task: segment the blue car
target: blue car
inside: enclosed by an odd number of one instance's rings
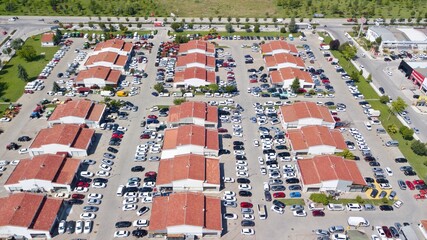
[[[257,123],[257,119],[255,117],[251,117],[250,119],[252,123]]]
[[[292,198],[300,198],[301,197],[301,193],[299,192],[291,192],[289,196]]]

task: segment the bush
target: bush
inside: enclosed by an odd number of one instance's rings
[[[382,104],[387,104],[389,101],[390,100],[388,95],[384,95],[379,98],[381,99],[379,99]]]
[[[186,99],[184,98],[177,98],[173,100],[174,105],[180,105],[185,102],[186,102]]]
[[[321,203],[325,205],[327,205],[329,202],[328,198],[326,194],[318,193],[312,193],[310,196],[310,200],[317,203]]]
[[[423,165],[427,167],[427,160],[423,162]]]
[[[405,126],[402,126],[399,130],[399,131],[402,135],[402,137],[406,140],[412,140],[413,138],[414,130],[409,128]]]
[[[356,202],[360,204],[364,203],[364,199],[362,199],[362,197],[358,195],[356,198]]]
[[[426,156],[427,154],[427,149],[425,144],[418,140],[413,142],[412,141],[411,147],[412,151],[416,154],[422,156]]]

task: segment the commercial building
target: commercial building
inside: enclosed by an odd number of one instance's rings
[[[185,102],[180,105],[172,106],[169,108],[168,123],[173,127],[177,127],[183,125],[187,125],[192,124],[200,126],[203,126],[207,128],[217,128],[218,124],[218,108],[215,106],[211,106],[204,102]]]
[[[44,195],[25,193],[16,193],[10,195],[7,197],[0,198],[0,238],[6,239],[14,237],[16,239],[51,239],[53,234],[56,230],[57,223],[61,217],[65,213],[65,209],[62,199],[58,199],[50,198]]]
[[[299,129],[305,126],[315,125],[324,126],[334,130],[335,126],[335,121],[331,114],[329,110],[326,106],[320,106],[313,102],[295,102],[294,104],[290,105],[281,106],[279,110],[279,117],[281,120],[283,128],[286,129],[296,128]]]
[[[217,157],[219,152],[219,142],[218,131],[213,129],[208,129],[204,127],[195,125],[184,125],[176,128],[166,129],[164,135],[164,143],[162,152],[161,159],[165,159],[172,158],[178,155],[195,154],[210,157]]]
[[[300,69],[302,70],[305,69],[305,65],[303,60],[299,57],[294,56],[288,53],[280,53],[270,56],[265,56],[264,59],[268,71],[278,70],[282,68],[286,68],[288,67]]]
[[[128,56],[131,55],[133,48],[133,44],[129,42],[125,42],[124,40],[115,38],[115,39],[106,40],[105,42],[101,42],[97,44],[93,52],[93,56],[94,55],[104,52],[114,52],[120,55]]]
[[[13,170],[11,174],[4,185],[7,191],[11,192],[20,191],[47,192],[54,192],[62,190],[71,191],[71,185],[75,179],[76,173],[78,172],[80,165],[80,160],[69,158],[63,155],[44,154],[42,155],[35,156],[31,159],[27,159],[21,160],[17,166]]]
[[[420,89],[425,95],[427,92],[427,61],[407,62],[403,60],[402,60],[399,65],[398,69],[402,71],[405,75],[405,77],[412,81],[414,85],[417,89]]]
[[[335,154],[333,153],[341,152],[347,148],[343,137],[340,131],[334,129],[332,130],[324,126],[312,125],[314,126],[306,126],[299,129],[288,129],[287,134],[288,139],[291,150],[293,154],[308,155]]]
[[[362,191],[366,183],[355,161],[343,159],[342,157],[331,155],[325,155],[321,156],[316,156],[310,159],[299,159],[297,162],[297,167],[301,176],[303,192],[325,192],[330,191],[338,193],[343,192],[347,192]]]
[[[200,53],[193,53],[186,55],[182,56],[178,56],[178,58],[176,64],[176,70],[177,72],[182,71],[186,68],[190,68],[195,67],[204,69],[208,71],[215,71],[215,57],[208,56],[204,54]]]
[[[218,159],[206,158],[204,156],[192,154],[188,154],[184,155],[178,155],[170,159],[162,159],[159,165],[156,186],[161,189],[163,188],[172,190],[173,191],[214,191],[219,192],[220,188],[220,168]]]
[[[212,84],[216,84],[216,79],[215,72],[213,71],[206,70],[205,68],[197,67],[188,67],[190,68],[185,68],[183,71],[177,72],[175,74],[173,82],[174,88],[184,88],[195,87],[206,86]]]
[[[298,69],[290,67],[285,67],[287,68],[282,68],[278,70],[271,71],[270,74],[270,80],[272,84],[273,85],[287,89],[290,88],[295,79],[299,79],[300,87],[306,89],[313,89],[315,86],[314,82],[312,78],[308,72]]]
[[[107,51],[105,52],[101,52],[95,55],[90,56],[86,61],[84,65],[87,69],[95,67],[105,67],[110,68],[113,70],[118,70],[124,73],[127,67],[129,58],[125,55],[121,55],[115,52]]]
[[[49,32],[47,33],[43,33],[41,39],[41,46],[44,47],[50,47],[55,46],[55,34],[53,32]]]
[[[366,33],[366,37],[369,41],[374,42],[377,38],[381,37],[382,40],[380,46],[380,50],[384,49],[384,48],[400,50],[416,49],[421,50],[427,50],[427,38],[425,29],[417,29],[410,27],[404,27],[400,28],[380,26],[371,26]]]
[[[201,193],[196,193],[188,192],[186,193],[174,193],[167,196],[163,196],[154,198],[153,201],[150,220],[150,226],[148,227],[149,237],[175,238],[184,239],[206,238],[211,237],[216,238],[220,238],[222,230],[221,199],[214,197],[206,196]]]
[[[119,83],[121,76],[121,70],[114,70],[108,67],[99,66],[97,67],[93,67],[86,70],[81,70],[76,77],[75,82],[78,86],[93,87],[98,86],[96,87],[102,88],[108,86],[116,87]]]
[[[79,125],[73,124],[59,124],[51,126],[53,127],[40,130],[32,142],[29,148],[29,152],[30,156],[34,156],[44,154],[67,154],[70,156],[77,157],[86,156],[88,155],[88,151],[92,143],[95,132],[93,129],[89,129]]]
[[[90,127],[99,127],[100,123],[103,118],[106,108],[106,104],[100,104],[87,100],[70,100],[72,101],[67,101],[63,104],[58,105],[48,119],[48,123],[50,127],[57,124],[85,124]]]
[[[179,55],[186,55],[194,53],[198,53],[203,54],[207,56],[215,57],[215,45],[211,43],[205,41],[199,40],[192,40],[186,43],[180,44],[179,49]]]
[[[261,54],[264,56],[271,56],[276,54],[285,53],[290,54],[296,56],[298,55],[298,50],[295,45],[294,45],[282,40],[276,40],[278,41],[273,41],[261,45]]]

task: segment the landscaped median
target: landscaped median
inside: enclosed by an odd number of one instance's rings
[[[388,126],[395,125],[399,130],[403,125],[386,104],[382,104],[379,100],[380,97],[375,91],[364,77],[360,75],[359,80],[356,84],[359,90],[365,97],[373,109],[379,110],[381,114],[379,118],[385,130],[387,130]],[[402,135],[398,132],[394,134],[389,132],[389,134],[393,140],[399,141],[399,148],[403,155],[409,161],[411,165],[417,173],[419,177],[426,180],[427,178],[427,158],[426,156],[420,156],[414,153],[411,148],[411,144],[414,140],[410,141],[403,139]],[[338,59],[340,64],[349,75],[353,72],[359,72],[352,63],[348,61],[343,57],[342,53],[337,50],[330,50],[334,57]],[[319,36],[323,37],[326,44],[328,44],[332,39],[324,34],[319,32]],[[386,161],[394,161],[394,159],[389,159]]]

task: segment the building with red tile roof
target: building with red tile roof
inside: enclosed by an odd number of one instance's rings
[[[269,71],[276,70],[287,67],[295,68],[303,70],[305,69],[305,65],[303,60],[299,57],[294,56],[288,53],[280,53],[270,56],[265,56],[264,59],[266,66],[266,67]]]
[[[100,122],[103,118],[106,108],[106,104],[100,104],[87,100],[71,100],[57,106],[53,112],[48,119],[48,123],[50,127],[56,124],[85,124],[90,127],[99,127]]]
[[[74,124],[58,124],[51,127],[53,128],[48,128],[40,130],[32,142],[29,148],[29,155],[34,156],[44,154],[49,154],[66,153],[70,156],[76,157],[88,155],[88,149],[90,148],[95,132],[93,129],[85,128],[83,126]]]
[[[321,155],[323,156],[318,156],[308,159],[301,159],[297,160],[297,167],[301,177],[302,183],[303,191],[323,191],[321,192],[329,191],[342,192],[357,191],[355,190],[361,191],[366,184],[366,183],[355,161],[353,160],[347,160],[339,156],[331,155]]]
[[[30,191],[53,192],[63,190],[71,191],[71,185],[80,167],[80,160],[78,159],[68,158],[63,155],[44,154],[36,156],[31,159],[27,159],[21,160],[17,166],[13,170],[11,174],[4,185],[7,191],[11,192],[20,191]]]
[[[102,88],[106,86],[111,86],[116,87],[120,81],[121,75],[121,70],[114,70],[108,67],[100,66],[96,66],[98,67],[93,67],[86,70],[81,70],[78,74],[74,82],[79,86],[91,87],[96,86]]]
[[[14,237],[19,239],[23,238],[30,239],[51,239],[56,230],[57,222],[65,212],[65,208],[62,199],[57,199],[46,197],[45,195],[25,193],[16,193],[10,195],[7,197],[0,198],[0,237],[3,238]]]
[[[278,41],[273,41],[261,45],[261,52],[263,56],[270,56],[281,53],[286,53],[291,54],[295,56],[298,55],[298,50],[295,45],[287,43],[286,41],[280,40],[276,40]]]
[[[305,126],[316,125],[325,126],[331,129],[335,129],[335,121],[331,114],[330,110],[325,106],[320,106],[313,102],[296,102],[290,105],[281,106],[279,110],[279,118],[281,119],[282,125],[284,129],[296,128],[300,128]]]
[[[305,126],[298,129],[288,129],[287,134],[291,150],[294,154],[299,154],[303,155],[305,154],[312,155],[329,154],[333,154],[337,152],[341,152],[347,148],[343,137],[340,131],[335,129],[330,129],[324,126],[312,125],[314,126]]]
[[[208,237],[220,238],[222,230],[221,200],[216,197],[206,196],[201,193],[188,192],[186,193],[174,193],[167,196],[163,196],[154,198],[153,201],[150,220],[150,225],[148,229],[149,233],[149,237],[182,237],[194,235],[199,238]]]
[[[165,159],[172,158],[178,155],[191,154],[195,154],[205,156],[212,156],[217,157],[219,150],[219,140],[218,131],[215,129],[208,129],[202,126],[194,125],[183,125],[176,128],[166,129],[164,135],[164,141],[161,159]]]
[[[219,159],[207,158],[201,155],[187,154],[185,155],[178,155],[173,158],[160,160],[156,184],[157,188],[171,188],[174,192],[179,191],[220,191],[220,178]]]
[[[195,67],[202,68],[209,71],[215,71],[215,57],[207,56],[205,54],[197,53],[193,53],[183,56],[178,56],[178,58],[176,64],[176,71],[182,71],[186,68],[190,68]]]
[[[419,225],[418,223],[418,228],[419,228],[424,238],[427,239],[427,220],[421,220]]]
[[[287,67],[272,71],[270,73],[270,80],[273,85],[278,86],[279,86],[286,89],[290,88],[293,82],[296,78],[298,78],[300,83],[301,88],[308,89],[313,89],[315,86],[314,82],[312,78],[308,72],[298,69],[290,67]]]
[[[185,55],[193,53],[200,53],[205,55],[208,56],[214,57],[215,55],[215,45],[206,41],[200,40],[191,40],[191,41],[179,45],[179,55]]]
[[[129,56],[123,55],[121,55],[115,52],[109,51],[105,51],[107,52],[101,52],[95,55],[89,56],[85,63],[84,62],[84,66],[87,69],[95,67],[105,67],[110,68],[113,70],[118,70],[122,72],[123,73],[126,69],[128,64]]]
[[[95,48],[93,54],[94,55],[98,54],[102,52],[114,52],[120,55],[128,56],[131,55],[133,48],[133,43],[129,42],[125,42],[124,40],[114,38],[116,39],[110,39],[103,42],[98,43]]]
[[[188,67],[190,68],[186,68],[182,71],[176,72],[174,77],[173,84],[175,88],[182,88],[195,87],[206,86],[212,84],[216,84],[216,79],[215,72],[213,71],[209,71],[204,68],[198,67]]]
[[[214,106],[211,106],[204,102],[185,102],[180,105],[171,106],[169,110],[168,121],[174,128],[181,125],[186,125],[193,124],[206,127],[207,128],[217,128],[218,124],[218,107]]]
[[[50,47],[55,46],[55,34],[53,32],[49,32],[47,33],[43,33],[41,37],[41,46],[44,47]]]

